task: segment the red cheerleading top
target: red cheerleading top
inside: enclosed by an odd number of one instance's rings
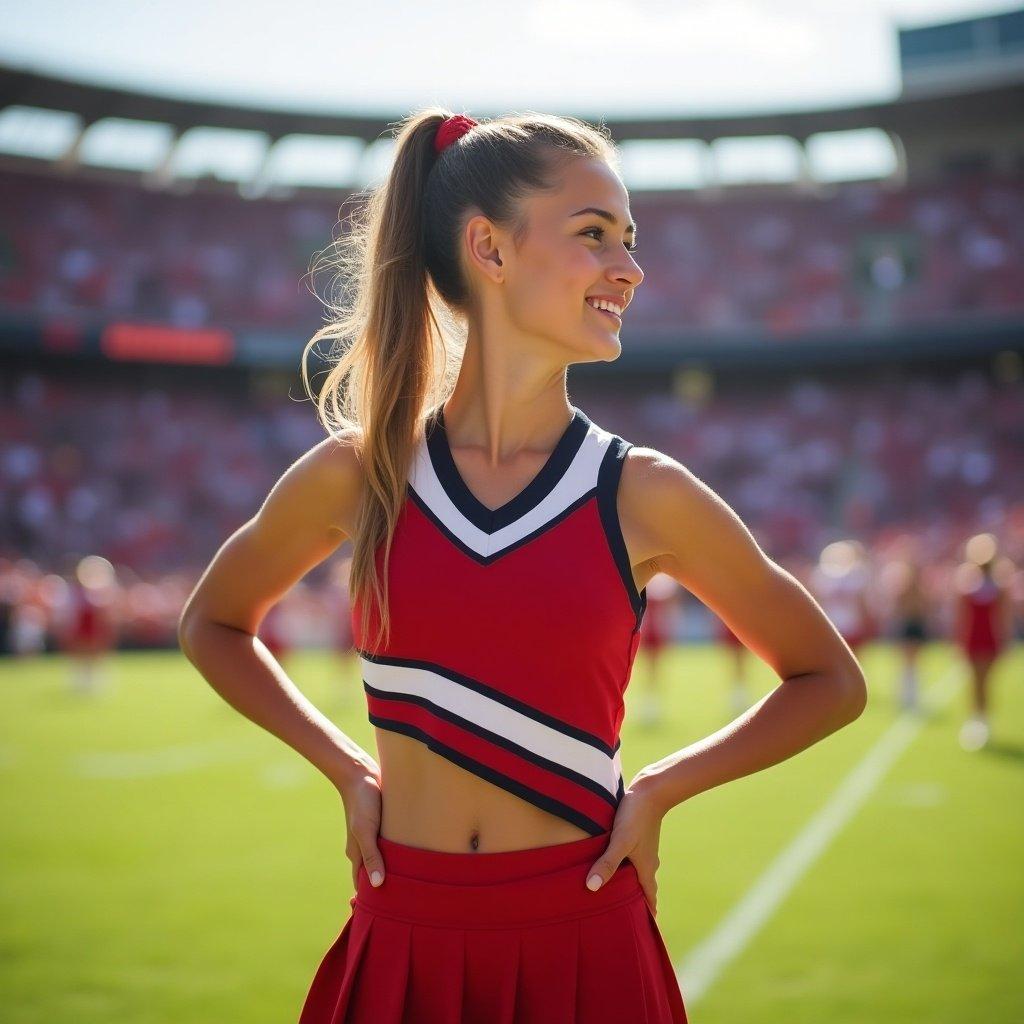
[[[997,619],[999,589],[997,584],[989,578],[985,578],[972,590],[961,597],[967,611],[965,627],[960,640],[961,646],[970,653],[983,654],[995,654],[1002,648],[1001,625]]]
[[[616,509],[617,488],[629,442],[595,424],[579,408],[538,474],[520,493],[496,510],[487,509],[468,489],[451,454],[440,405],[429,415],[414,456],[389,558],[390,642],[371,654],[365,642],[374,640],[380,616],[372,609],[366,638],[360,632],[361,599],[353,602],[350,618],[372,725],[417,739],[451,762],[594,835],[610,830],[623,790],[619,734],[624,712],[623,699],[638,646],[647,599],[646,587],[637,592]],[[377,550],[378,571],[383,572],[383,543]]]

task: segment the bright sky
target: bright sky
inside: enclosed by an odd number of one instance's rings
[[[1019,8],[1020,2],[987,0],[519,0],[515,3],[388,0],[355,4],[309,0],[178,0],[148,3],[131,0],[37,0],[24,4],[5,0],[0,25],[0,61],[6,65],[161,94],[285,109],[398,116],[432,102],[481,116],[535,108],[594,119],[619,115],[727,114],[821,108],[892,99],[900,90],[895,29]]]

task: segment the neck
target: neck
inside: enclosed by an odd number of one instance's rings
[[[551,450],[565,429],[572,412],[567,395],[566,366],[541,365],[538,360],[518,359],[505,353],[483,355],[482,346],[468,342],[456,386],[443,409],[446,432],[452,447],[473,447],[483,450],[489,463],[497,467],[523,449]]]

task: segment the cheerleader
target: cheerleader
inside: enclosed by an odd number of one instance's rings
[[[116,646],[117,626],[115,575],[111,562],[100,556],[86,556],[79,561],[68,584],[63,607],[57,627],[58,644],[69,659],[71,690],[80,694],[94,694],[109,677],[108,664],[110,655]]]
[[[857,541],[843,540],[831,543],[824,548],[812,576],[812,587],[826,614],[836,627],[855,655],[859,655],[860,649],[874,634],[874,621],[869,601],[870,576],[863,546]]]
[[[955,638],[970,668],[972,686],[969,713],[960,730],[959,741],[964,750],[975,751],[987,745],[991,734],[989,689],[992,667],[1013,638],[1012,610],[1007,590],[996,574],[996,540],[992,534],[979,534],[969,541],[966,548],[967,560],[959,566],[956,575],[956,605]]]
[[[659,832],[669,810],[702,791],[779,763],[856,719],[867,701],[861,668],[806,590],[766,556],[733,510],[679,462],[609,430],[567,399],[569,364],[614,361],[622,351],[618,328],[644,276],[633,256],[636,231],[608,135],[577,119],[529,112],[487,122],[429,107],[400,125],[392,169],[348,238],[353,303],[309,342],[343,338],[316,402],[329,436],[290,467],[254,518],[223,545],[182,611],[178,637],[190,660],[229,703],[302,753],[336,785],[344,810],[352,885],[351,912],[312,975],[299,1024],[552,1021],[686,1023],[683,995],[656,917]],[[741,633],[779,673],[780,685],[751,713],[717,733],[670,752],[626,781],[621,740],[625,695],[641,637],[646,585],[665,572]],[[306,700],[255,635],[265,607],[351,537],[352,628],[380,764]]]

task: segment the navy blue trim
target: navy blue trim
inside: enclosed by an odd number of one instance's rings
[[[465,518],[484,533],[491,534],[516,521],[537,506],[552,490],[565,473],[582,444],[591,424],[587,415],[574,405],[572,418],[539,472],[518,494],[497,509],[489,509],[476,498],[467,486],[458,469],[451,451],[444,422],[443,405],[439,405],[427,420],[426,437],[428,452],[439,481],[451,501]]]
[[[424,743],[429,749],[466,770],[548,812],[572,823],[594,836],[608,831],[595,821],[582,813],[527,786],[449,747],[415,727],[403,722],[380,718],[371,714],[368,718],[372,724],[380,728],[405,735]]]
[[[599,468],[597,486],[597,500],[604,531],[635,615],[634,633],[640,626],[647,608],[647,588],[637,591],[627,548],[624,541],[617,509],[617,499],[618,487],[627,452],[633,445],[617,436],[613,436]]]
[[[480,565],[488,565],[507,555],[553,528],[578,509],[596,493],[596,488],[592,488],[575,500],[555,516],[548,520],[534,531],[511,543],[499,551],[484,556],[467,545],[440,520],[410,483],[407,490],[409,497],[442,534],[461,551]]]
[[[372,654],[357,648],[353,648],[358,655],[375,664],[420,668],[433,672],[476,692],[565,735],[585,743],[597,749],[609,757],[613,757],[619,746],[621,736],[612,747],[598,737],[575,726],[571,725],[478,680],[431,661]]]
[[[567,767],[543,757],[500,734],[484,728],[476,723],[452,712],[419,695],[382,690],[375,687],[363,680],[364,691],[380,700],[389,700],[411,704],[424,708],[432,715],[508,751],[540,768],[560,776],[573,783],[585,788],[608,803],[614,809],[619,799],[598,782]]]

